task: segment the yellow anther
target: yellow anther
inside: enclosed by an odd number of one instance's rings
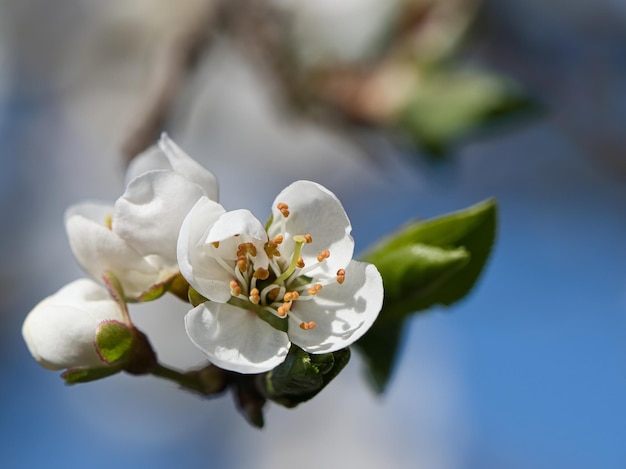
[[[220,242],[219,241],[216,241],[211,243],[215,248],[218,248],[220,244]]]
[[[290,212],[289,212],[288,208],[289,208],[287,204],[285,203],[278,203],[277,206],[278,209],[285,218],[288,217]]]
[[[330,257],[330,251],[328,250],[322,250],[317,256],[317,258],[318,262],[322,262],[325,258],[326,259]]]
[[[305,234],[304,237],[307,244],[313,243],[312,242],[313,240],[311,235],[309,234]]]
[[[238,269],[242,272],[244,272],[247,270],[248,262],[246,257],[242,256],[241,255],[238,259],[236,264]]]
[[[111,214],[107,214],[104,222],[105,226],[110,230],[112,230],[112,216]]]
[[[310,321],[308,322],[304,322],[300,323],[300,328],[304,330],[310,330],[315,328],[316,327],[316,323],[314,321]]]
[[[229,285],[231,290],[231,294],[234,296],[237,296],[241,294],[241,288],[238,282],[232,279]]]
[[[284,304],[277,309],[279,316],[284,317],[285,317],[290,310],[291,308],[291,302],[285,302]]]
[[[260,297],[260,293],[258,289],[257,288],[253,288],[250,292],[249,301],[254,304],[259,304],[261,298]]]
[[[337,272],[337,281],[339,284],[343,284],[345,280],[345,270],[343,269],[339,269]]]
[[[267,297],[271,302],[275,301],[277,297],[280,292],[280,287],[279,289],[278,287],[271,290],[267,293]]]
[[[264,249],[266,253],[270,259],[273,257],[280,257],[280,253],[277,248],[277,244],[272,241],[265,244]]]
[[[259,268],[254,272],[253,277],[260,280],[264,280],[268,278],[270,273],[269,272],[269,271],[263,268]]]
[[[238,246],[237,255],[239,257],[244,256],[247,254],[249,254],[254,257],[257,255],[257,251],[255,245],[251,243],[247,242],[249,243],[243,243]]]
[[[322,285],[320,284],[315,284],[307,290],[310,295],[314,295],[318,293],[322,288]]]
[[[283,235],[278,235],[272,240],[272,244],[273,243],[277,245],[282,243],[284,239]]]
[[[295,291],[291,291],[293,292],[288,292],[284,294],[283,300],[287,302],[297,300],[299,297],[299,293]]]
[[[301,269],[305,267],[305,264],[303,258],[300,256],[298,259],[296,266]]]

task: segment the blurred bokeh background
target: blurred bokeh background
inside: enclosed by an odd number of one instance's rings
[[[273,16],[251,10],[266,2],[231,2],[231,8],[210,0],[111,0],[103,3],[77,0],[3,0],[0,4],[0,372],[0,441],[2,467],[135,467],[298,468],[329,467],[459,469],[626,468],[626,247],[626,184],[626,2],[618,0],[451,0],[435,2],[406,0],[271,1]],[[239,416],[229,396],[206,401],[154,378],[119,376],[95,383],[66,388],[57,373],[42,370],[31,358],[21,337],[21,322],[35,303],[82,274],[72,257],[62,224],[65,207],[84,199],[113,200],[122,193],[126,158],[141,145],[142,126],[155,115],[155,102],[168,111],[157,124],[220,178],[222,203],[229,209],[247,207],[264,220],[276,193],[295,179],[312,179],[336,192],[352,220],[358,251],[411,219],[433,217],[496,196],[501,214],[496,251],[476,288],[466,300],[447,310],[432,310],[414,317],[405,336],[400,360],[386,392],[378,397],[366,386],[359,357],[314,400],[290,411],[271,405],[263,431],[252,428]],[[173,298],[132,308],[131,314],[152,339],[162,361],[185,369],[204,361],[187,339],[181,325],[186,306]]]

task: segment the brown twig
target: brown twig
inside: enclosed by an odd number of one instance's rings
[[[145,99],[145,104],[136,120],[136,125],[129,133],[122,146],[122,154],[127,162],[154,143],[163,129],[182,84],[195,67],[202,52],[208,45],[214,21],[217,3],[213,1],[208,1],[203,11],[193,17],[193,22],[184,33],[172,39],[168,44],[163,47],[163,57],[156,65],[157,69],[151,75],[155,77],[152,86]]]

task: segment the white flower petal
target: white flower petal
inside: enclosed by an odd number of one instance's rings
[[[332,352],[349,346],[361,337],[371,326],[377,317],[382,307],[383,295],[382,277],[374,265],[356,261],[351,261],[346,270],[345,280],[343,284],[333,284],[325,287],[318,293],[314,299],[303,301],[295,301],[292,308],[293,314],[304,322],[314,321],[316,325],[315,329],[303,330],[299,327],[300,323],[290,315],[288,333],[291,341],[310,353],[321,353]]]
[[[213,174],[186,154],[179,146],[164,133],[163,133],[159,142],[159,146],[167,158],[173,170],[182,175],[190,181],[199,185],[211,200],[218,201],[218,185],[217,180]]]
[[[150,260],[160,269],[172,274],[178,271],[176,256],[176,246],[180,229],[186,214],[204,194],[197,184],[190,183],[185,177],[170,171],[150,171],[134,179],[128,186],[123,196],[116,201],[112,229],[116,233],[144,256],[151,256]]]
[[[204,194],[212,200],[218,201],[218,182],[213,174],[190,157],[164,133],[161,138],[158,144],[152,146],[134,158],[127,169],[126,176],[126,184],[128,185],[135,178],[149,171],[156,170],[167,170],[175,172],[181,175],[191,182],[197,184],[202,190]]]
[[[108,301],[112,298],[105,289],[94,281],[90,279],[78,279],[63,287],[51,296],[47,298],[51,303],[58,304],[72,304],[80,305],[92,302]]]
[[[247,210],[235,210],[224,213],[211,227],[206,238],[206,243],[219,242],[219,246],[216,250],[216,255],[227,261],[236,261],[238,246],[243,243],[251,243],[257,248],[257,255],[255,259],[255,266],[260,267],[267,268],[268,262],[267,256],[264,250],[264,246],[267,241],[267,234],[264,227],[261,223],[252,213]]]
[[[297,181],[286,188],[277,196],[272,207],[273,219],[270,235],[275,236],[280,228],[282,215],[277,208],[277,203],[287,203],[290,214],[285,220],[285,230],[290,236],[308,234],[312,234],[313,242],[304,246],[301,254],[306,265],[317,263],[317,255],[324,250],[330,250],[330,257],[322,262],[316,269],[309,271],[306,275],[331,277],[335,275],[338,269],[346,267],[352,258],[354,247],[354,242],[350,234],[352,227],[343,207],[335,195],[327,189],[316,183],[309,181]],[[293,242],[289,238],[281,248],[287,252],[293,249]]]
[[[225,211],[222,206],[210,200],[206,197],[202,197],[192,208],[184,219],[179,236],[177,250],[178,263],[181,273],[194,289],[207,298],[223,303],[231,299],[229,283],[232,278],[209,254],[211,247],[206,244],[208,230]]]
[[[127,169],[125,178],[126,186],[135,178],[149,171],[156,170],[172,170],[172,167],[163,151],[159,147],[156,143],[132,159]]]
[[[209,360],[220,368],[241,373],[261,373],[272,369],[284,361],[289,349],[290,344],[287,334],[277,330],[259,318],[256,313],[229,305],[210,302],[206,302],[191,310],[185,317],[185,325],[187,333],[192,342],[207,356]]]
[[[125,321],[117,304],[110,298],[105,290],[90,280],[82,279],[71,283],[53,295],[40,302],[29,314],[23,324],[22,333],[29,350],[35,359],[43,366],[50,369],[61,369],[77,367],[91,367],[104,366],[97,353],[94,343],[96,329],[102,321],[110,320]]]
[[[70,207],[66,212],[65,219],[65,224],[71,249],[82,268],[95,279],[101,281],[103,272],[112,271],[123,285],[126,296],[136,297],[153,285],[159,282],[159,271],[145,260],[142,256],[117,235],[105,226],[101,216],[106,212],[107,206],[89,203]]]

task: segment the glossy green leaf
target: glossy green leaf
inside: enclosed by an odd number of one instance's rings
[[[260,386],[266,397],[286,407],[290,408],[310,399],[319,393],[343,368],[349,361],[350,354],[349,349],[343,349],[332,353],[320,354],[310,354],[292,344],[288,355],[284,362],[276,368],[260,376]]]
[[[497,208],[495,200],[488,200],[467,209],[429,220],[411,223],[382,241],[366,254],[363,259],[380,267],[385,285],[385,307],[393,310],[395,314],[405,315],[413,311],[425,309],[438,304],[449,305],[461,299],[471,290],[483,269],[491,251],[496,236]],[[402,279],[402,290],[405,295],[417,300],[410,302],[405,302],[400,298],[388,295],[387,291],[393,293],[398,287],[390,284],[389,279],[397,279],[398,275],[392,272],[393,262],[403,252],[412,252],[414,265],[410,268],[405,266],[414,276]],[[417,276],[416,271],[421,269],[422,273]],[[430,249],[423,248],[428,245]]]
[[[406,318],[413,313],[438,305],[448,306],[465,297],[471,290],[482,272],[495,240],[497,209],[495,200],[488,200],[467,209],[430,220],[412,223],[402,228],[373,247],[362,259],[375,264],[382,274],[385,290],[384,305],[379,317],[372,327],[357,344],[367,361],[372,382],[377,391],[383,391],[394,365]]]
[[[431,295],[455,273],[467,266],[471,257],[469,252],[463,247],[442,248],[425,244],[408,244],[389,249],[384,249],[367,257],[367,261],[376,265],[383,278],[385,293],[385,303],[387,310],[387,314],[394,314],[402,317],[409,312],[425,308],[437,301],[438,297]]]

